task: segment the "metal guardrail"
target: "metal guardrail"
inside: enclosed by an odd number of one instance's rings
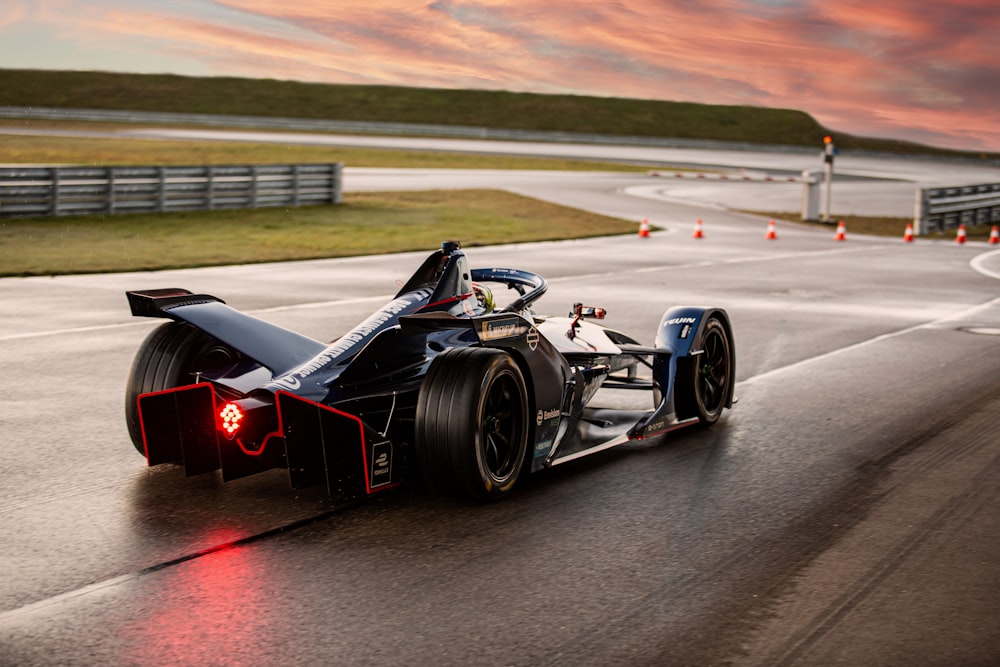
[[[209,166],[19,167],[0,168],[0,218],[155,212],[339,204],[342,198],[342,163],[318,164]]]
[[[914,223],[915,233],[920,234],[956,229],[959,225],[974,226],[1000,223],[1000,183],[946,187],[922,188],[917,190]]]

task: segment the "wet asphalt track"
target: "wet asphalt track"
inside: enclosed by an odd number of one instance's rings
[[[561,314],[575,299],[609,308],[608,323],[650,342],[663,309],[683,302],[727,307],[735,325],[739,404],[718,426],[615,450],[537,475],[501,504],[471,505],[404,490],[331,514],[319,495],[290,493],[279,472],[223,485],[212,476],[187,479],[174,468],[147,469],[128,441],[122,420],[122,390],[132,353],[155,322],[129,318],[124,289],[178,286],[223,297],[232,305],[320,339],[331,339],[386,301],[425,254],[122,275],[0,280],[0,362],[2,366],[0,493],[0,664],[370,664],[408,662],[443,664],[933,664],[995,664],[1000,658],[1000,513],[1000,390],[1000,253],[980,244],[861,238],[835,243],[831,232],[779,224],[777,241],[765,241],[762,219],[626,195],[616,176],[582,193],[560,184],[548,197],[582,199],[587,207],[633,219],[647,217],[669,229],[645,240],[631,237],[467,250],[474,265],[514,266],[543,273],[552,285],[538,310]],[[694,218],[704,217],[706,239],[691,239]]]

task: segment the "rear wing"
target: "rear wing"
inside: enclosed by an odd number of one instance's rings
[[[195,294],[186,289],[176,288],[158,289],[126,292],[132,315],[140,317],[154,317],[171,318],[165,311],[173,306],[190,305],[212,302],[226,303],[213,295]]]
[[[188,323],[231,347],[270,370],[275,378],[314,358],[325,349],[326,345],[313,339],[235,310],[216,297],[204,294],[195,294],[180,287],[126,292],[133,316],[165,318]]]

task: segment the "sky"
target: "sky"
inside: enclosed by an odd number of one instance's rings
[[[559,93],[788,108],[806,111],[831,130],[862,136],[902,139],[964,150],[1000,151],[1000,0],[152,0],[0,0],[0,68],[63,69],[287,79],[300,81]]]

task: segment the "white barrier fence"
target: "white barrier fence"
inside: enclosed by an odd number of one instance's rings
[[[971,227],[981,225],[1000,223],[1000,183],[934,188],[917,189],[914,222],[915,233],[919,234],[956,229],[960,224]]]
[[[316,164],[210,166],[21,167],[0,167],[0,218],[135,213],[287,206],[293,207],[321,204],[340,204],[342,197],[342,163]]]
[[[801,216],[802,220],[815,221],[820,219],[819,211],[821,194],[820,187],[823,183],[822,170],[804,170],[800,176],[777,176],[764,172],[741,169],[738,173],[687,171],[666,171],[660,170],[647,172],[650,176],[667,178],[690,179],[708,181],[739,182],[757,182],[802,184],[802,195]]]

